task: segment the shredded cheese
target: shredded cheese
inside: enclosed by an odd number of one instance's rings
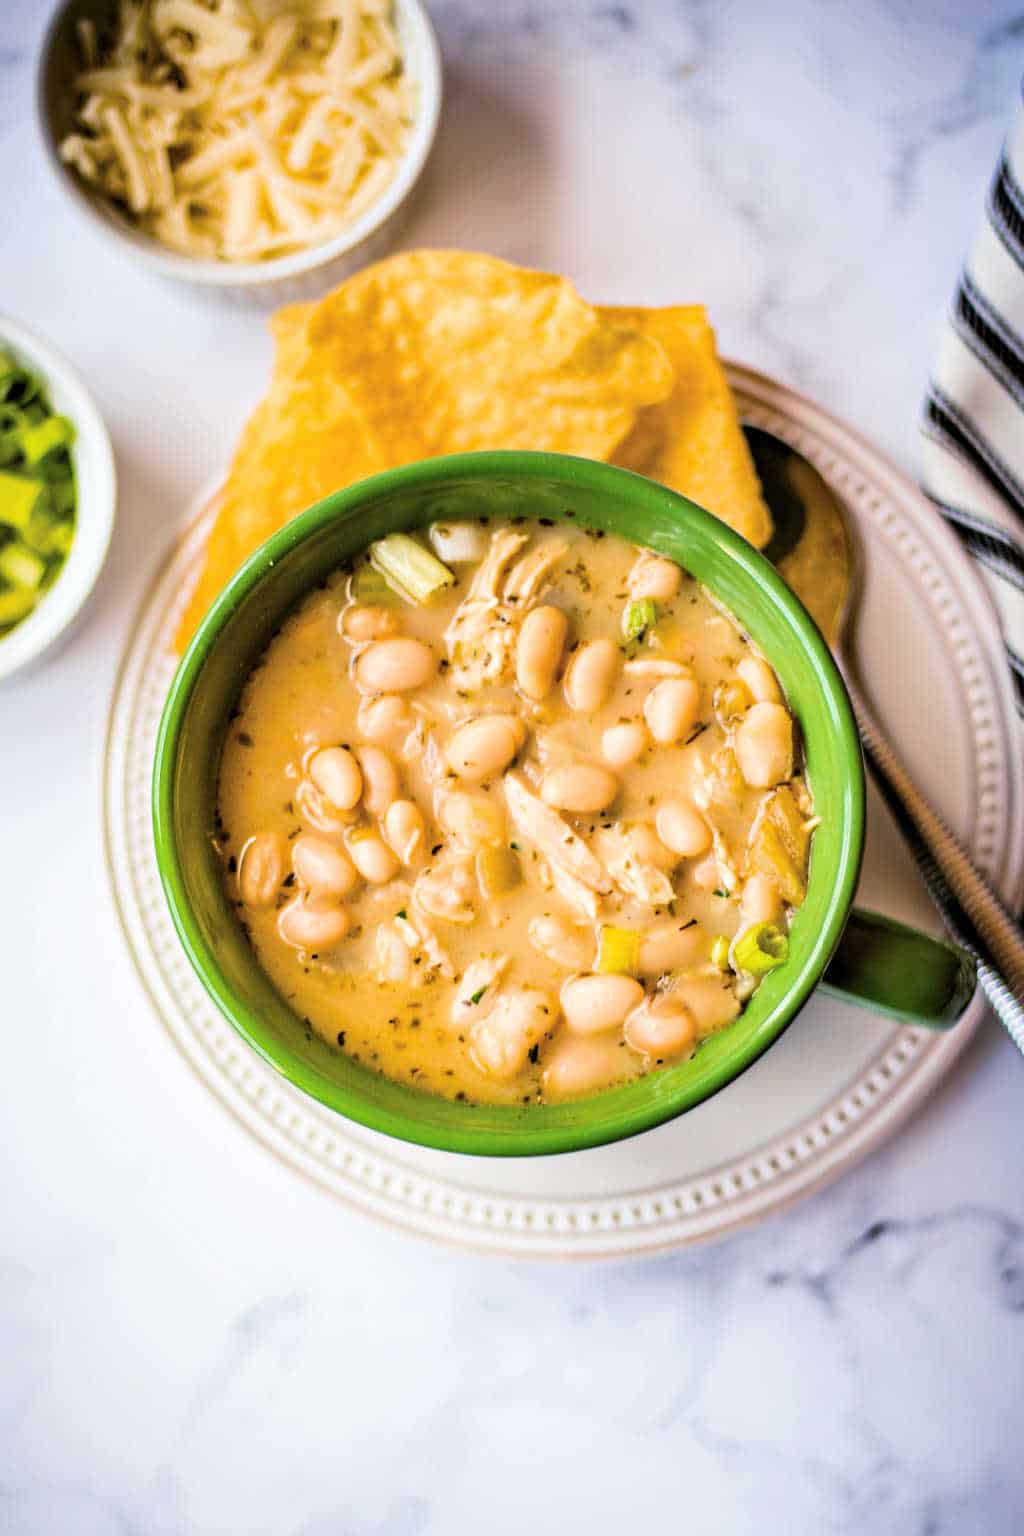
[[[175,251],[229,261],[256,261],[310,247],[339,234],[384,193],[407,146],[415,102],[391,18],[389,0],[190,0],[121,0],[110,45],[85,22],[77,29],[83,66],[73,85],[78,95],[75,128],[60,144],[61,158],[78,176],[121,207],[145,231]]]

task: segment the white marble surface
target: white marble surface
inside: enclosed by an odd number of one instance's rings
[[[436,1250],[347,1214],[252,1145],[193,1079],[150,1015],[123,948],[106,891],[97,814],[103,719],[113,674],[138,592],[186,501],[220,464],[263,381],[270,348],[258,316],[215,307],[136,272],[70,217],[40,158],[31,119],[31,71],[45,5],[0,0],[0,307],[57,340],[86,374],[112,429],[123,490],[115,548],[87,621],[71,648],[0,695],[3,1226],[0,1236],[0,1532],[106,1536],[238,1533],[254,1536],[409,1536],[534,1530],[813,1536],[1008,1536],[1024,1527],[1024,1066],[990,1026],[936,1099],[882,1152],[822,1196],[723,1246],[626,1266],[557,1268],[510,1264]],[[726,352],[780,374],[842,413],[909,468],[917,409],[939,320],[980,205],[1024,64],[1024,25],[1013,1],[899,0],[588,4],[438,0],[449,95],[439,147],[407,240],[472,245],[572,273],[594,299],[707,301]]]

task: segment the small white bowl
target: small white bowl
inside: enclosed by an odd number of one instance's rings
[[[87,601],[103,565],[112,535],[116,504],[116,475],[110,438],[100,414],[76,373],[60,354],[12,320],[0,314],[0,346],[9,349],[20,362],[44,381],[52,408],[72,421],[76,434],[71,451],[76,483],[76,523],[74,540],[58,578],[31,613],[4,636],[0,636],[0,681],[36,661],[64,635]]]
[[[394,177],[379,199],[356,221],[331,240],[264,262],[243,263],[194,258],[170,250],[139,230],[102,195],[89,189],[60,159],[57,146],[72,126],[74,102],[69,86],[77,67],[76,19],[90,14],[103,23],[111,9],[108,0],[70,0],[58,7],[42,45],[37,74],[37,108],[47,157],[63,188],[102,231],[137,256],[155,272],[235,300],[280,303],[312,295],[384,255],[394,242],[404,204],[421,174],[433,143],[440,115],[442,95],[441,55],[433,27],[422,0],[393,0],[396,25],[404,61],[417,89],[417,110],[409,142]]]

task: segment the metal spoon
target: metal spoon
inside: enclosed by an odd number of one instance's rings
[[[868,765],[920,869],[928,889],[952,937],[976,957],[980,984],[988,1001],[1020,1050],[1024,1053],[1024,934],[975,866],[951,829],[913,782],[872,711],[854,674],[852,657],[847,646],[856,583],[857,551],[854,529],[841,500],[806,457],[765,430],[746,425],[745,432],[775,525],[773,536],[764,551],[815,618],[836,657],[851,699]]]

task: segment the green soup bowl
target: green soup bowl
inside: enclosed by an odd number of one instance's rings
[[[911,1022],[942,1028],[956,1021],[974,990],[973,968],[963,953],[875,915],[852,910],[864,840],[865,788],[858,734],[842,679],[814,622],[765,558],[726,526],[690,501],[640,476],[596,462],[547,453],[487,452],[428,460],[378,475],[330,496],[287,524],[249,559],[209,611],[178,667],[163,713],[156,748],[153,793],[156,856],[171,915],[190,962],[212,1000],[247,1043],[297,1087],[345,1117],[389,1135],[452,1152],[491,1155],[540,1155],[586,1148],[636,1134],[688,1111],[733,1081],[781,1035],[818,985]],[[525,515],[591,526],[658,550],[684,566],[721,601],[772,662],[801,728],[807,777],[821,824],[815,832],[807,898],[793,919],[788,960],[765,979],[735,1024],[703,1043],[691,1059],[588,1098],[554,1105],[490,1106],[443,1100],[381,1077],[320,1040],[288,1006],[260,967],[235,914],[212,843],[220,755],[227,725],[251,668],[284,618],[329,573],[387,531],[415,529],[434,521]]]

